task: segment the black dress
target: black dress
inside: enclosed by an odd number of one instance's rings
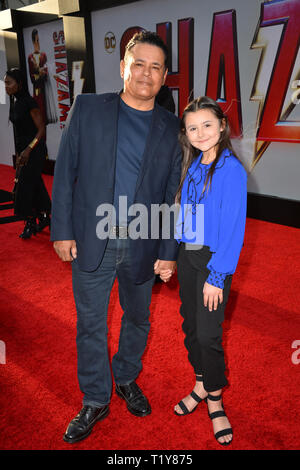
[[[51,209],[51,201],[45,186],[41,175],[47,152],[45,141],[40,141],[31,152],[29,159],[26,165],[22,167],[19,176],[18,183],[16,188],[14,210],[15,214],[25,219],[38,216],[42,212],[50,213]],[[30,111],[38,106],[34,99],[27,92],[20,92],[15,95],[15,101],[11,104],[9,117],[14,126],[16,151],[19,155],[30,143],[35,137],[38,131],[31,116]]]

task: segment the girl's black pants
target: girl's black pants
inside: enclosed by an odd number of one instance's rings
[[[217,310],[209,311],[208,307],[204,307],[203,294],[203,287],[209,273],[207,266],[212,254],[207,246],[197,249],[192,245],[181,243],[177,263],[179,285],[180,287],[179,292],[182,304],[181,305],[180,312],[184,320],[182,326],[185,336],[184,343],[188,352],[188,358],[197,375],[203,375],[203,384],[206,391],[211,392],[216,391],[222,388],[226,385],[224,353],[222,343],[222,323],[224,319],[224,313],[230,290],[232,279],[232,275],[227,275],[224,284],[222,304],[218,304]]]

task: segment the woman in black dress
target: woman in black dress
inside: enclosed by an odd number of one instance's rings
[[[16,186],[14,210],[15,214],[22,217],[25,221],[25,226],[20,238],[27,239],[38,232],[50,225],[50,221],[51,201],[45,186],[41,175],[47,152],[45,141],[45,125],[40,111],[36,102],[30,95],[20,70],[15,68],[7,71],[4,79],[6,91],[11,100],[9,119],[13,123],[14,127],[16,154],[16,163],[18,175],[18,181]]]

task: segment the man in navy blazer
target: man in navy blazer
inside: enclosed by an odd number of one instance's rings
[[[135,35],[129,42],[120,69],[124,87],[121,93],[78,95],[72,107],[61,141],[55,168],[52,203],[51,238],[54,242],[54,249],[62,260],[72,262],[73,289],[77,312],[77,332],[78,376],[80,388],[84,395],[82,409],[70,423],[64,436],[65,441],[71,443],[80,441],[88,436],[96,422],[105,418],[108,414],[112,387],[112,380],[107,348],[107,312],[110,293],[114,280],[118,279],[120,303],[124,312],[122,319],[118,351],[112,359],[112,370],[118,396],[126,401],[128,410],[136,416],[147,416],[151,411],[150,404],[135,381],[142,367],[141,359],[145,349],[150,326],[149,309],[155,273],[167,282],[175,269],[178,247],[170,228],[170,236],[157,235],[158,221],[154,219],[152,208],[165,203],[170,207],[174,204],[181,171],[181,152],[178,142],[179,118],[155,103],[155,98],[167,76],[167,49],[162,40],[154,33],[144,31]],[[162,218],[163,227],[170,220],[168,216]]]

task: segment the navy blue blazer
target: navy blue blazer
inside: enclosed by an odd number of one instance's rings
[[[78,95],[70,111],[62,137],[55,166],[52,199],[51,240],[75,240],[77,245],[77,259],[80,269],[86,271],[93,271],[100,265],[108,239],[98,239],[96,228],[101,216],[95,214],[100,204],[113,204],[117,135],[118,113],[120,98],[118,93],[110,93],[101,95],[91,94]],[[178,143],[179,119],[173,114],[156,104],[153,111],[152,123],[147,141],[135,190],[135,203],[146,205],[150,217],[152,204],[164,204],[173,205],[180,178],[181,168],[181,151]],[[136,283],[141,283],[153,277],[153,265],[156,259],[173,260],[177,258],[178,244],[171,233],[170,239],[143,239],[129,240],[133,263],[133,275]]]

